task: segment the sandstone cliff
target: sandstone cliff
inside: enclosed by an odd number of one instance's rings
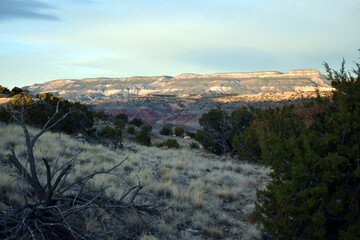
[[[175,77],[166,76],[150,77],[110,78],[97,78],[74,80],[57,80],[29,86],[28,89],[33,93],[50,92],[74,101],[91,102],[102,100],[113,100],[123,98],[154,95],[169,96],[207,96],[215,94],[250,94],[269,93],[293,91],[303,88],[304,89],[315,86],[329,88],[329,83],[324,75],[315,70],[295,70],[287,73],[273,72],[233,73],[219,73],[202,75],[194,74],[182,74]]]

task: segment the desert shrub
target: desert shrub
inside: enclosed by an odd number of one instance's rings
[[[108,120],[109,116],[110,115],[106,113],[103,111],[98,111],[94,113],[94,120]]]
[[[174,130],[175,135],[178,137],[182,137],[184,134],[185,130],[183,128],[179,127],[175,127]]]
[[[135,134],[135,128],[133,126],[129,126],[127,129],[127,133],[130,134]]]
[[[126,124],[123,120],[124,119],[116,118],[114,120],[114,125],[118,128],[124,129],[122,128],[124,128]]]
[[[2,106],[0,106],[0,122],[2,122],[9,123],[11,119],[11,114]]]
[[[93,112],[88,110],[86,105],[82,104],[78,102],[73,103],[61,97],[54,96],[50,93],[39,94],[39,99],[43,100],[34,108],[35,109],[28,112],[32,115],[30,121],[36,123],[35,127],[36,126],[41,126],[55,110],[59,101],[59,116],[60,116],[70,109],[75,112],[68,116],[62,121],[53,129],[56,131],[61,131],[69,134],[80,133],[86,134],[92,129],[94,121]],[[39,117],[39,116],[41,116],[41,122]]]
[[[115,118],[116,119],[120,119],[124,122],[127,123],[128,121],[128,116],[127,115],[123,113],[120,113],[116,115]]]
[[[305,115],[299,116],[297,111],[288,109],[265,112],[271,117],[258,123],[257,129],[261,151],[261,162],[272,169],[271,175],[272,180],[265,189],[257,192],[256,213],[257,218],[262,222],[263,228],[272,238],[279,239],[359,239],[360,235],[360,170],[359,165],[360,147],[360,63],[354,71],[356,78],[345,70],[344,61],[339,71],[334,71],[325,64],[329,79],[335,90],[332,95],[333,102],[323,101],[324,106],[317,99],[313,100],[323,109],[313,114],[311,122]]]
[[[169,148],[175,148],[179,149],[180,147],[180,146],[176,139],[168,139],[165,141],[165,145]]]
[[[138,127],[140,127],[143,123],[141,118],[133,118],[131,122],[130,120],[130,124],[132,124]]]
[[[167,136],[172,134],[172,133],[171,129],[167,128],[168,127],[163,126],[162,130],[160,132],[161,135],[167,135]]]
[[[10,90],[9,89],[5,87],[0,85],[0,93],[5,94],[9,94],[10,92]]]
[[[35,104],[34,100],[28,95],[19,93],[19,94],[14,95],[10,100],[10,102],[15,108],[19,110],[21,107],[21,105],[20,98],[22,102],[24,106],[24,107],[28,107]]]
[[[64,132],[69,134],[80,133],[88,135],[94,132],[92,127],[94,121],[93,112],[89,111],[86,106],[77,102],[73,103],[68,101],[63,98],[54,96],[50,93],[38,94],[38,100],[36,103],[28,94],[21,93],[21,94],[14,95],[10,101],[11,105],[9,111],[13,110],[20,111],[22,102],[23,106],[27,109],[24,114],[24,122],[31,126],[38,127],[43,126],[56,111],[58,111],[53,120],[58,120],[68,112],[71,110],[72,114],[68,115],[51,130]],[[27,107],[31,106],[31,108]]]
[[[197,131],[196,138],[194,138],[203,145],[205,149],[216,154],[220,154],[231,151],[231,140],[232,132],[227,113],[219,108],[210,110],[208,113],[204,113],[200,118],[199,123],[202,129]]]
[[[126,114],[122,113],[116,115],[114,121],[114,125],[119,128],[123,129],[128,121],[128,116]]]
[[[191,142],[190,145],[191,148],[194,149],[200,149],[200,148],[199,144],[195,143],[196,142]]]
[[[25,93],[25,94],[29,92],[28,90],[19,88],[18,87],[14,87],[14,89],[13,87],[10,93],[10,96],[16,96],[14,95]]]
[[[151,144],[151,138],[146,131],[142,130],[135,136],[135,137],[134,141],[139,144],[147,146],[150,146]]]
[[[141,130],[146,132],[147,133],[151,133],[152,129],[152,126],[147,124],[145,126],[144,124],[141,128]]]
[[[121,141],[122,137],[122,133],[121,129],[117,128],[113,128],[107,125],[101,130],[100,135],[105,138],[108,139],[112,140]]]
[[[159,148],[164,147],[165,147],[165,142],[158,142],[160,143],[155,143],[154,146]]]
[[[73,113],[67,116],[52,129],[54,131],[59,131],[64,132],[69,134],[80,133],[87,134],[91,131],[93,124],[93,112],[89,111],[86,106],[77,102],[73,103],[68,101],[63,98],[59,98],[50,93],[44,93],[38,95],[39,101],[35,104],[31,97],[25,94],[20,94],[16,95],[11,99],[12,107],[18,110],[20,109],[20,96],[25,107],[31,105],[33,106],[27,110],[24,115],[26,123],[32,126],[39,127],[44,125],[48,120],[56,111],[57,108],[59,113],[55,115],[53,120],[57,120],[64,116],[68,111],[72,111]]]

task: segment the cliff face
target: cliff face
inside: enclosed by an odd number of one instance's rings
[[[287,73],[273,72],[233,73],[220,73],[203,75],[195,74],[182,74],[175,77],[166,76],[150,77],[110,78],[96,78],[76,80],[59,80],[33,85],[27,88],[33,93],[51,92],[74,101],[81,101],[96,110],[103,110],[111,114],[126,113],[130,119],[135,117],[141,118],[147,123],[159,129],[163,126],[181,126],[189,130],[194,130],[200,127],[198,121],[204,112],[219,106],[229,112],[243,106],[266,107],[282,104],[276,98],[283,100],[296,98],[296,94],[283,99],[276,94],[284,95],[282,92],[305,91],[314,91],[314,85],[325,90],[330,87],[324,75],[315,70],[295,70]],[[235,96],[222,94],[234,94]]]
[[[152,95],[191,96],[207,96],[215,94],[252,94],[293,91],[297,89],[315,86],[324,87],[330,87],[328,82],[323,74],[315,70],[295,70],[287,73],[273,72],[233,73],[219,73],[203,75],[193,74],[184,74],[174,77],[165,76],[153,77],[110,78],[98,78],[74,80],[59,80],[33,85],[27,88],[33,93],[50,92],[74,101],[91,102],[102,100],[113,100],[121,98],[135,97]]]

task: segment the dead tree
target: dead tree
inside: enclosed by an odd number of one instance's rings
[[[56,110],[35,136],[31,136],[25,123],[25,113],[28,109],[25,108],[21,99],[21,110],[13,113],[12,117],[21,127],[25,137],[26,146],[27,150],[26,155],[26,160],[29,165],[29,170],[26,166],[17,156],[13,147],[6,157],[11,164],[16,167],[20,178],[27,184],[31,186],[31,192],[26,200],[26,204],[21,206],[17,204],[11,208],[0,213],[0,239],[103,239],[112,234],[114,234],[105,221],[98,220],[103,230],[100,234],[85,229],[81,221],[90,210],[94,219],[101,219],[101,215],[105,213],[114,218],[117,222],[121,222],[122,213],[128,209],[138,214],[144,213],[157,214],[157,205],[153,203],[147,205],[141,204],[137,204],[135,200],[144,186],[139,180],[138,184],[125,191],[119,199],[105,195],[106,186],[100,188],[95,191],[88,191],[86,187],[89,180],[100,174],[110,174],[124,162],[126,158],[109,169],[101,171],[96,171],[69,184],[66,180],[76,163],[77,154],[71,159],[62,164],[58,164],[59,157],[53,165],[44,157],[40,160],[34,157],[34,147],[39,137],[51,129],[73,112],[70,111],[57,119],[59,112],[59,101],[57,104]],[[42,183],[39,179],[38,172],[41,163],[46,171],[46,183]],[[123,239],[128,239],[132,238],[131,233],[122,233],[117,232],[116,235]],[[74,224],[74,218],[81,222],[78,224]]]

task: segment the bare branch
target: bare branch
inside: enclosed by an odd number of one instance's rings
[[[52,191],[52,187],[51,180],[52,180],[51,171],[48,161],[46,158],[42,158],[43,161],[46,168],[47,182],[48,192],[51,192]]]
[[[69,115],[78,111],[70,111],[59,117],[60,112],[58,100],[54,113],[48,119],[39,132],[32,138],[25,123],[25,113],[29,108],[25,108],[23,100],[20,97],[20,103],[21,109],[17,112],[13,112],[12,117],[22,128],[25,138],[27,150],[26,159],[30,166],[30,170],[27,170],[27,166],[21,163],[15,153],[14,148],[12,148],[11,153],[6,155],[8,159],[16,168],[19,172],[21,177],[20,180],[25,182],[31,186],[34,191],[31,191],[24,197],[26,204],[12,204],[8,210],[0,212],[0,236],[7,239],[100,239],[105,236],[113,233],[114,228],[108,227],[105,221],[101,221],[103,213],[111,215],[115,221],[122,222],[123,218],[124,209],[131,208],[135,214],[140,216],[140,212],[157,213],[157,204],[138,204],[134,201],[144,187],[138,175],[138,184],[124,192],[119,199],[105,195],[105,191],[109,186],[104,186],[96,191],[87,191],[88,183],[89,180],[100,174],[116,174],[112,172],[125,162],[128,158],[123,159],[119,163],[108,169],[94,172],[71,183],[67,183],[67,178],[74,168],[79,152],[75,153],[72,159],[61,164],[59,163],[65,152],[64,149],[52,164],[46,157],[41,158],[45,168],[46,180],[46,184],[41,184],[38,177],[37,167],[33,151],[35,145],[40,137],[46,132],[53,128]],[[80,218],[84,221],[89,218],[98,222],[103,232],[98,235],[85,228],[81,222],[78,226],[68,219]],[[121,233],[117,235],[126,238],[133,238]],[[129,201],[123,200],[129,196]]]

